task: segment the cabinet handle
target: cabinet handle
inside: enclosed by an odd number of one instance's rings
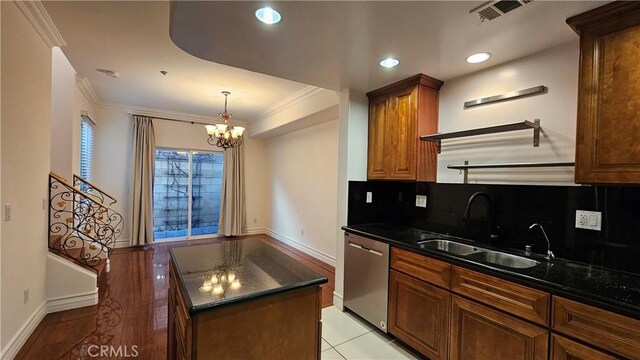
[[[360,249],[364,249],[363,248],[361,245],[351,242],[347,243],[349,244],[349,246]]]

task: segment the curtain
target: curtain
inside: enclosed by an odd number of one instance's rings
[[[222,235],[229,236],[244,235],[247,231],[245,195],[244,170],[244,146],[239,146],[225,150],[223,174],[222,191],[220,206],[219,225],[218,233]]]
[[[148,117],[133,115],[133,136],[132,138],[133,164],[130,195],[130,207],[131,245],[141,245],[153,243],[153,186],[155,170],[155,137],[152,119]]]

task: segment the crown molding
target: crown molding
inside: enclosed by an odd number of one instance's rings
[[[14,2],[18,8],[26,18],[49,48],[67,46],[67,44],[55,25],[53,21],[44,7],[41,1],[15,1]]]
[[[258,115],[254,123],[258,122],[294,106],[299,103],[303,102],[309,98],[319,94],[326,91],[331,91],[325,89],[309,85],[297,92],[289,96],[275,104]]]
[[[124,111],[131,114],[132,113],[153,117],[163,117],[188,122],[192,121],[197,122],[203,122],[213,124],[221,121],[219,117],[210,117],[197,114],[182,112],[171,111],[162,109],[151,108],[119,103],[110,103],[100,102],[94,107],[109,110],[113,110]],[[233,120],[231,123],[247,127],[249,126],[246,122],[238,120]]]
[[[76,82],[78,87],[80,91],[84,96],[91,104],[94,108],[97,104],[101,103],[100,99],[97,94],[94,90],[92,86],[87,77],[83,77],[76,75]]]

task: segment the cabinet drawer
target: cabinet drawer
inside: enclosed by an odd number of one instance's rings
[[[553,360],[614,360],[618,358],[609,355],[587,346],[578,343],[556,334],[552,334],[552,339],[551,358]]]
[[[552,326],[554,330],[623,356],[635,359],[640,359],[640,321],[597,308],[566,299],[553,296],[553,321]]]
[[[503,280],[455,266],[452,271],[451,282],[451,288],[453,292],[469,297],[478,302],[492,306],[504,311],[542,325],[548,325],[549,321],[549,313],[550,295],[547,293],[516,284]]]
[[[450,289],[451,265],[447,263],[424,256],[400,249],[393,247],[391,251],[391,268],[433,284],[444,287]]]

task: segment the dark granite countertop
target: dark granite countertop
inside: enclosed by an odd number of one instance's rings
[[[296,289],[328,283],[327,278],[318,274],[289,256],[259,239],[246,239],[208,245],[177,247],[170,250],[170,254],[177,271],[178,280],[182,286],[189,310],[192,314],[200,311]]]
[[[640,276],[634,274],[591,265],[559,258],[548,261],[541,256],[533,256],[536,260],[541,261],[539,265],[525,269],[514,269],[474,260],[450,253],[421,247],[417,242],[438,238],[448,238],[452,240],[492,249],[496,249],[489,245],[406,227],[388,224],[361,224],[341,227],[345,231],[370,238],[446,261],[458,265],[549,292],[556,295],[582,302],[628,316],[640,319]],[[522,256],[525,253],[512,250],[497,249]]]

